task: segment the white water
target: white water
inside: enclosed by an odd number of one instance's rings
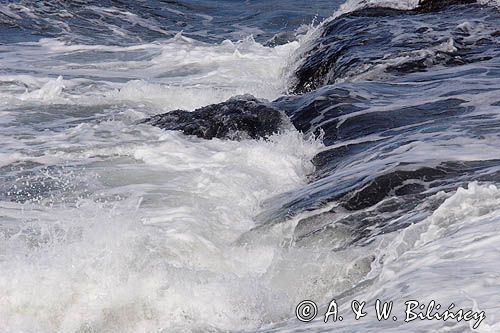
[[[311,331],[327,331],[334,328],[336,332],[400,332],[404,331],[419,332],[497,332],[500,328],[500,316],[498,316],[498,302],[491,292],[500,288],[498,260],[500,237],[497,232],[500,221],[500,190],[492,185],[480,185],[471,182],[466,189],[460,188],[451,196],[428,218],[399,232],[379,237],[371,248],[375,257],[371,266],[371,271],[367,275],[368,285],[355,288],[347,297],[338,300],[340,311],[346,319],[342,322],[324,324],[322,317],[330,300],[319,302],[320,307],[318,319],[311,323],[304,325]],[[404,323],[405,309],[404,301],[415,300],[427,304],[433,300],[442,305],[444,311],[452,303],[456,304],[455,311],[461,308],[466,310],[485,311],[486,317],[477,330],[471,329],[475,322],[438,321],[420,320]],[[374,304],[377,299],[384,301],[394,301],[393,315],[398,316],[398,321],[389,320],[380,322],[375,318]],[[355,321],[349,303],[354,299],[367,302],[368,317]],[[290,322],[289,326],[280,327],[279,332],[290,332],[299,331],[295,323]],[[445,196],[441,191],[434,199]]]
[[[344,332],[467,331],[468,324],[449,326],[439,322],[379,323],[374,318],[327,325],[319,322],[304,325],[292,319],[295,306],[301,299],[313,299],[323,306],[334,295],[353,289],[343,304],[355,298],[372,303],[378,297],[399,302],[415,297],[422,301],[434,299],[446,305],[452,302],[467,309],[476,305],[488,315],[479,332],[498,332],[497,303],[490,290],[499,290],[498,234],[500,190],[485,184],[473,184],[452,194],[439,193],[434,199],[449,197],[431,217],[402,231],[377,237],[369,246],[334,252],[320,242],[298,246],[292,236],[300,216],[267,230],[265,235],[249,232],[264,200],[304,185],[313,168],[310,159],[322,148],[321,143],[292,131],[276,135],[268,141],[204,141],[134,123],[145,116],[177,108],[191,109],[247,92],[271,100],[284,92],[290,56],[299,46],[299,42],[268,49],[250,39],[237,43],[205,44],[179,36],[172,40],[128,47],[72,45],[49,39],[30,44],[2,46],[0,86],[1,133],[0,166],[20,170],[18,162],[37,163],[55,168],[39,171],[38,178],[18,178],[4,195],[35,199],[26,203],[0,200],[0,293],[0,326],[3,332],[192,332],[248,330],[288,331],[337,329]],[[462,160],[495,158],[494,140],[492,146],[463,142],[470,147]],[[421,143],[406,152],[426,154],[436,147]],[[50,193],[43,192],[43,183],[55,182]],[[334,235],[342,241],[341,229]]]
[[[250,37],[240,42],[225,41],[218,45],[205,44],[179,35],[162,43],[144,44],[126,47],[90,45],[67,45],[54,39],[42,39],[41,42],[0,46],[4,56],[0,69],[20,74],[1,75],[0,104],[17,104],[29,100],[61,104],[61,103],[86,105],[128,103],[135,105],[148,105],[158,110],[170,110],[178,108],[191,110],[205,105],[224,101],[233,96],[248,93],[260,98],[273,99],[279,96],[286,90],[286,83],[282,78],[287,70],[289,54],[299,46],[297,42],[271,48],[265,47],[255,41]]]
[[[99,187],[90,199],[76,199],[74,205],[19,204],[2,202],[0,214],[8,223],[7,240],[1,252],[1,279],[0,322],[5,331],[75,332],[90,327],[99,331],[146,332],[159,329],[217,327],[225,329],[256,326],[265,321],[282,318],[288,313],[283,308],[292,302],[273,291],[266,280],[259,279],[274,259],[274,248],[244,248],[231,245],[239,235],[253,226],[252,216],[258,212],[260,202],[275,193],[300,185],[311,168],[309,160],[317,149],[318,143],[304,142],[300,135],[292,133],[277,136],[269,141],[228,142],[190,139],[176,133],[165,133],[158,129],[143,128],[139,133],[130,128],[122,128],[121,132],[134,132],[140,142],[121,144],[117,147],[111,142],[105,147],[88,149],[83,153],[59,153],[58,157],[74,163],[95,160],[80,177],[97,179]],[[78,135],[90,146],[99,129],[83,128]],[[260,303],[273,304],[273,298],[284,298],[276,310],[260,308]],[[114,123],[113,129],[120,132],[120,123]]]
[[[2,186],[4,196],[21,198],[27,202],[0,201],[2,247],[0,251],[0,326],[3,332],[59,332],[108,331],[133,332],[205,330],[210,327],[220,329],[252,328],[288,318],[296,297],[288,294],[288,288],[275,288],[272,276],[265,277],[270,267],[281,262],[279,245],[239,246],[234,242],[253,226],[263,200],[304,184],[313,167],[310,161],[322,144],[293,131],[275,135],[267,141],[207,141],[134,123],[148,115],[176,108],[192,109],[242,93],[251,93],[260,98],[274,98],[284,91],[282,72],[287,64],[287,55],[297,47],[296,43],[268,49],[250,39],[238,43],[226,42],[219,45],[207,45],[177,35],[172,41],[128,47],[67,45],[55,40],[43,40],[38,43],[3,46],[4,57],[0,65],[8,74],[0,77],[0,104],[4,129],[1,134],[0,165],[17,175]],[[20,176],[21,168],[30,169],[29,163],[39,163],[34,175]]]

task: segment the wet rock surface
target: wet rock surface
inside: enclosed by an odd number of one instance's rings
[[[141,122],[167,130],[171,130],[180,131],[187,135],[193,135],[205,139],[211,139],[215,138],[236,140],[248,138],[253,139],[265,138],[279,131],[284,123],[284,116],[281,111],[267,103],[250,96],[239,96],[219,104],[215,104],[200,108],[192,112],[181,110],[177,110],[151,117]]]
[[[312,91],[326,85],[347,80],[375,80],[410,73],[427,71],[434,66],[459,66],[492,58],[494,55],[483,54],[479,55],[482,51],[492,47],[497,41],[493,33],[478,39],[471,39],[466,27],[456,27],[460,17],[467,16],[469,20],[481,20],[482,14],[495,10],[487,7],[483,12],[480,5],[471,0],[449,1],[422,1],[415,10],[402,10],[380,7],[367,7],[343,15],[332,21],[325,24],[319,38],[304,51],[304,59],[295,73],[295,80],[289,87],[290,93],[299,94]],[[444,25],[457,28],[449,30],[442,29]],[[405,30],[405,39],[401,38],[399,32]]]

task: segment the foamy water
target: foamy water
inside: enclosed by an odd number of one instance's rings
[[[324,109],[321,103],[331,97],[319,89],[296,106],[316,103],[319,115],[346,104],[369,106],[336,115],[335,131],[363,116],[431,104],[450,95],[463,100],[461,106],[474,108],[468,114],[452,114],[456,127],[431,119],[357,137],[336,138],[337,142],[325,144],[321,132],[287,129],[261,140],[207,140],[138,123],[145,117],[177,109],[191,110],[247,93],[269,102],[287,94],[296,70],[327,24],[343,14],[382,3],[373,1],[321,2],[321,8],[332,7],[324,22],[308,29],[299,22],[290,30],[299,32],[294,40],[273,46],[255,36],[273,28],[267,16],[256,24],[253,17],[236,17],[229,27],[212,10],[170,7],[168,13],[187,24],[162,25],[160,17],[147,17],[129,8],[91,6],[80,12],[68,7],[58,14],[43,6],[23,2],[0,5],[0,19],[34,29],[48,22],[58,31],[32,39],[20,34],[0,45],[0,273],[0,325],[2,332],[294,332],[306,331],[373,332],[471,332],[473,323],[377,321],[373,313],[358,322],[349,313],[353,298],[372,304],[378,299],[394,301],[398,318],[404,318],[404,301],[411,299],[485,311],[487,315],[477,332],[497,332],[500,328],[496,294],[500,288],[499,250],[500,192],[493,176],[500,171],[493,162],[498,160],[498,61],[494,58],[456,68],[438,67],[432,72],[414,73],[393,83],[389,67],[458,51],[452,38],[435,45],[375,61],[336,81],[333,87],[350,92],[352,99]],[[404,201],[392,211],[377,211],[386,201],[358,212],[346,209],[330,189],[357,187],[362,181],[391,171],[396,166],[439,166],[438,160],[460,163],[491,162],[490,168],[470,171],[485,177],[471,182],[466,174],[431,187],[425,180],[407,181],[425,187],[424,195],[408,211]],[[295,306],[304,299],[315,300],[322,315],[332,298],[338,299],[345,321],[325,324],[321,315],[306,325],[295,318]],[[348,156],[318,181],[313,160],[320,151],[358,144],[370,144],[352,159]],[[493,32],[481,22],[459,22],[452,28],[472,31],[470,39],[490,38]],[[418,1],[385,1],[383,5],[403,10],[415,8]],[[330,119],[306,119],[313,128],[328,128]],[[394,98],[392,89],[397,85],[402,98]],[[387,225],[369,224],[380,217]],[[234,14],[221,12],[221,17],[228,19]],[[259,10],[269,16],[271,7]],[[93,33],[90,23],[98,25]]]
[[[22,202],[1,202],[2,230],[5,240],[1,256],[3,276],[1,284],[0,321],[6,332],[32,331],[69,332],[85,330],[114,331],[190,330],[211,327],[221,329],[250,328],[285,318],[293,305],[285,291],[274,291],[270,280],[260,278],[272,263],[280,247],[246,247],[233,244],[240,235],[254,226],[253,220],[263,200],[303,184],[312,169],[311,159],[321,146],[320,142],[294,131],[279,134],[266,141],[204,141],[134,123],[147,115],[179,108],[192,109],[245,93],[268,99],[276,98],[285,90],[286,82],[282,78],[289,54],[299,46],[296,42],[273,48],[263,46],[252,39],[209,45],[179,35],[170,40],[127,47],[69,44],[45,38],[38,43],[5,45],[2,69],[17,73],[3,74],[0,103],[6,116],[4,126],[15,130],[2,133],[2,165],[5,170],[17,171],[34,164],[34,177],[12,179],[4,188],[7,196],[17,196]],[[268,309],[260,308],[262,301],[270,304]],[[275,309],[271,304],[275,299],[281,304]],[[220,295],[219,302],[214,302],[214,295]]]

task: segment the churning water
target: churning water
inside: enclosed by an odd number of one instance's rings
[[[497,1],[485,1],[418,10],[418,1],[366,0],[333,1],[195,0],[169,1],[0,1],[0,332],[330,332],[471,332],[474,321],[404,321],[404,302],[411,299],[485,312],[486,318],[476,330],[480,332],[500,332],[500,86],[500,14]],[[287,117],[279,132],[260,139],[206,139],[144,124],[143,119],[177,109],[190,111],[220,102],[220,111],[231,109],[236,100],[247,100],[250,94]],[[351,300],[365,301],[371,306],[378,299],[393,301],[398,320],[378,321],[367,305],[368,317],[355,321],[350,308]],[[305,299],[317,302],[320,314],[316,320],[305,324],[295,317],[296,305]],[[344,321],[324,323],[322,316],[333,297],[338,301]]]

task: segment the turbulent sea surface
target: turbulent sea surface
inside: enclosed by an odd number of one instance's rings
[[[0,332],[471,332],[473,321],[403,321],[405,300],[431,301],[487,313],[477,332],[500,332],[500,61],[500,5],[498,1],[470,1],[433,8],[419,8],[417,0],[274,0],[157,0],[51,1],[0,0]],[[372,304],[378,299],[393,302],[398,320],[377,321],[373,311],[357,322],[349,312],[352,299]],[[317,302],[320,316],[308,324],[295,319],[295,306],[305,298]],[[321,315],[334,297],[346,319],[325,324]],[[234,112],[270,112],[268,124]],[[259,125],[273,132],[262,135]]]

